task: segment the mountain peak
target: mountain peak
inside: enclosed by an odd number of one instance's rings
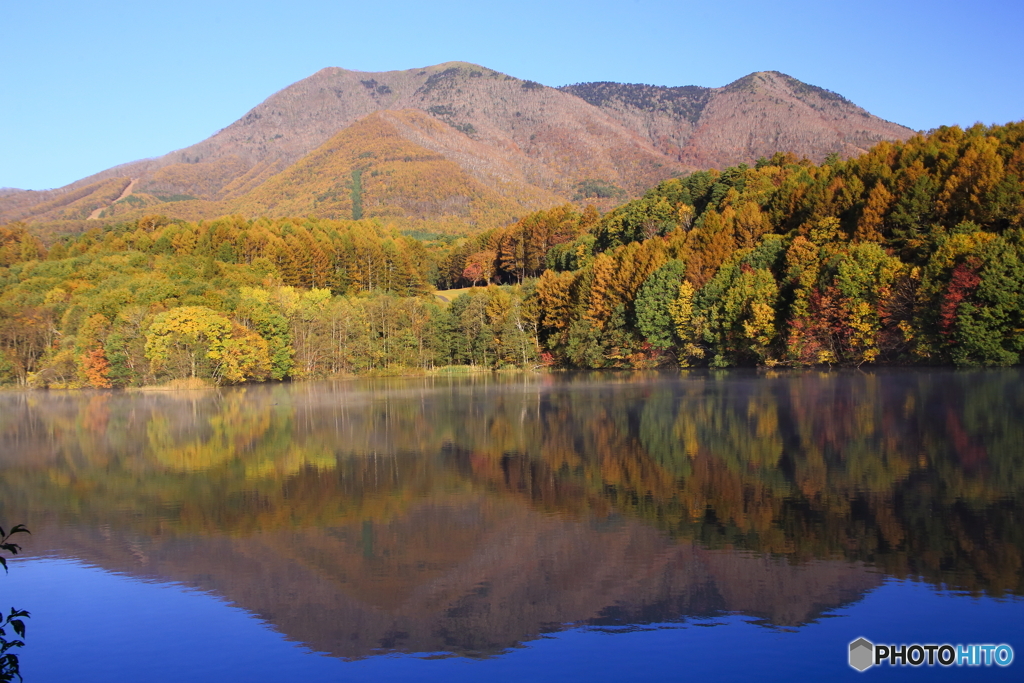
[[[489,75],[499,73],[477,64],[463,61],[449,61],[420,69],[432,73],[454,69],[471,74],[477,73]]]
[[[837,103],[852,106],[856,106],[844,97],[832,91],[803,82],[786,74],[776,71],[759,71],[747,75],[725,86],[721,90],[725,92],[739,92],[744,91],[754,94],[765,91],[775,91],[780,90],[787,91],[804,101],[815,99],[825,102]]]
[[[913,131],[875,118],[839,95],[775,71],[754,72],[720,88],[591,82],[552,88],[467,62],[453,61],[401,71],[370,72],[328,67],[279,91],[210,138],[162,157],[124,164],[51,192],[0,191],[0,220],[49,221],[100,217],[129,219],[140,211],[193,218],[233,212],[268,214],[290,209],[344,215],[355,172],[368,168],[363,184],[379,215],[418,220],[430,217],[440,220],[447,206],[453,218],[472,215],[476,226],[503,221],[535,206],[586,196],[577,189],[587,183],[613,188],[615,196],[639,194],[659,181],[697,169],[748,163],[782,150],[819,161],[832,152],[851,157],[881,140],[907,139]],[[358,155],[382,152],[387,145],[404,150],[388,162]],[[372,140],[371,131],[386,131],[402,140]],[[331,182],[314,190],[317,173],[332,176]],[[324,144],[350,128],[353,132],[329,145]],[[374,116],[375,126],[355,124]],[[311,203],[306,195],[324,197]]]

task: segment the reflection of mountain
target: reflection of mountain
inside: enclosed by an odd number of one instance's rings
[[[223,535],[178,537],[144,536],[112,530],[50,527],[33,535],[58,553],[72,555],[110,570],[177,581],[217,593],[268,621],[286,635],[335,656],[358,657],[384,651],[483,653],[499,651],[566,625],[651,623],[729,611],[752,615],[782,626],[812,621],[824,611],[856,599],[881,582],[882,575],[841,561],[812,561],[802,565],[736,551],[709,551],[689,542],[677,543],[647,525],[626,519],[578,520],[538,513],[521,501],[460,493],[418,502],[403,515],[385,523],[353,522],[321,529],[278,530],[238,537]]]

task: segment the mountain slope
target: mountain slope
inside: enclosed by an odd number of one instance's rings
[[[684,164],[700,168],[718,168],[745,163],[780,152],[790,152],[819,162],[832,152],[846,158],[860,154],[881,140],[905,140],[914,133],[910,129],[875,117],[836,93],[804,83],[777,71],[753,73],[721,88],[681,87],[674,88],[633,84],[601,83],[582,83],[559,88],[598,107],[632,130],[645,131],[649,142],[660,151]]]
[[[597,83],[551,88],[468,63],[452,62],[421,69],[376,73],[327,68],[278,92],[226,128],[198,144],[155,159],[142,160],[109,169],[57,190],[40,192],[6,191],[0,195],[0,221],[24,219],[35,221],[80,220],[106,206],[100,218],[128,217],[147,211],[194,219],[233,209],[246,214],[295,210],[345,212],[344,203],[313,201],[322,178],[303,190],[299,178],[314,179],[293,164],[318,165],[351,175],[353,159],[305,161],[339,133],[372,116],[405,142],[439,155],[488,191],[504,195],[507,201],[479,200],[477,206],[514,203],[515,207],[473,213],[461,199],[452,203],[443,195],[401,197],[394,190],[380,195],[377,214],[419,219],[445,216],[478,224],[525,211],[538,203],[585,198],[581,186],[605,188],[595,201],[637,194],[663,179],[696,169],[748,162],[781,150],[818,160],[833,152],[850,157],[880,139],[906,139],[912,131],[876,118],[839,96],[772,71],[753,74],[722,88],[666,87]],[[295,186],[291,199],[271,198],[283,186],[285,172]],[[439,158],[418,182],[406,181],[429,191]],[[113,206],[119,191],[136,179],[132,193]],[[360,153],[388,154],[364,139]]]
[[[74,183],[75,187],[109,177],[142,177],[139,190],[157,195],[190,195],[205,199],[217,199],[252,188],[244,176],[264,177],[279,172],[328,140],[333,134],[375,111],[418,109],[474,139],[499,149],[518,151],[535,161],[519,163],[532,182],[553,187],[564,183],[563,178],[592,168],[616,175],[664,162],[660,153],[610,116],[566,93],[466,63],[448,63],[424,69],[370,74],[329,67],[273,95],[236,122],[202,142],[159,158],[119,166]],[[665,174],[653,172],[648,179],[635,180],[637,192]]]
[[[335,218],[371,217],[439,220],[448,217],[463,219],[474,225],[491,225],[512,220],[526,207],[540,208],[558,201],[558,197],[513,174],[515,169],[489,168],[472,163],[478,158],[471,140],[418,110],[404,110],[396,112],[376,112],[347,128],[292,166],[230,204],[235,211],[247,215],[287,215],[315,214]],[[475,175],[465,170],[474,166],[479,169]],[[461,154],[462,165],[452,160]],[[488,155],[478,155],[486,162]]]

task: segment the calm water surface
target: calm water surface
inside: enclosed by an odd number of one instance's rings
[[[32,611],[21,665],[26,681],[535,680],[553,681],[837,678],[1020,680],[1024,665],[1024,375],[1018,371],[917,371],[878,372],[577,374],[366,381],[247,387],[195,393],[0,393],[0,524],[26,523],[33,533],[0,585],[0,602]],[[861,635],[877,643],[1009,643],[1019,655],[1009,668],[911,669],[881,667],[859,675],[846,664],[847,644]]]

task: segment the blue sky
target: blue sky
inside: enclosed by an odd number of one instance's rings
[[[956,2],[863,1],[840,3],[798,0],[708,2],[641,0],[570,2],[523,0],[514,3],[265,1],[185,0],[158,3],[103,0],[0,1],[0,187],[39,189],[60,186],[117,164],[159,155],[198,142],[234,121],[272,93],[327,66],[373,71],[415,68],[452,60],[468,61],[551,86],[598,80],[675,85],[722,86],[753,71],[776,70],[841,94],[879,116],[923,131],[943,124],[1003,123],[1024,118],[1024,83],[1019,46],[1024,25],[1024,3],[1015,0]]]

